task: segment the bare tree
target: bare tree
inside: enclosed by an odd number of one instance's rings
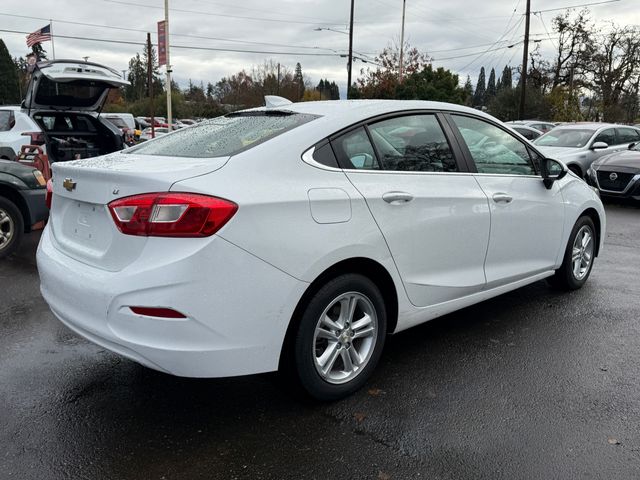
[[[594,43],[594,49],[591,61],[585,68],[589,87],[597,94],[601,101],[601,108],[605,121],[624,121],[625,111],[621,101],[624,95],[633,94],[636,90],[636,85],[640,76],[640,30],[634,26],[620,27],[612,24],[609,32],[601,35],[601,40]]]

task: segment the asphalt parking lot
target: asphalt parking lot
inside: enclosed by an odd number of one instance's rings
[[[242,479],[364,478],[493,479],[546,478],[633,479],[640,475],[640,207],[607,203],[608,227],[605,250],[597,260],[590,280],[582,290],[562,295],[540,282],[391,337],[370,386],[346,400],[327,405],[302,402],[280,385],[274,375],[208,380],[181,379],[158,373],[116,356],[77,337],[55,320],[40,296],[34,255],[39,235],[31,234],[17,255],[0,263],[0,477],[10,479]]]

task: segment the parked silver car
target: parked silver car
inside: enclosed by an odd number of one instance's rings
[[[640,129],[635,127],[600,123],[577,123],[575,124],[558,126],[533,142],[544,155],[550,158],[560,160],[566,164],[569,169],[583,179],[591,164],[600,157],[627,149],[630,144],[640,141]]]

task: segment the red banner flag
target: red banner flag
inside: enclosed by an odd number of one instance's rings
[[[167,52],[166,37],[166,23],[164,20],[157,23],[158,35],[158,64],[161,66],[166,65],[167,61],[166,56]]]

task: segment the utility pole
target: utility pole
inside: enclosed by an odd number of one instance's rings
[[[403,54],[404,40],[405,18],[405,14],[406,0],[403,0],[402,18],[401,37],[400,51],[399,64],[399,82],[402,83],[403,79]]]
[[[152,53],[151,34],[147,32],[147,56],[148,60],[147,65],[147,77],[150,100],[150,109],[151,137],[155,139],[155,129],[154,110],[153,87],[153,74]]]
[[[169,26],[169,13],[168,0],[164,0],[165,16],[165,24],[166,34],[165,38],[166,44],[166,66],[167,88],[167,117],[168,131],[170,132],[172,129],[172,112],[171,89],[171,73],[172,73],[170,61],[170,53]]]
[[[521,90],[519,110],[519,119],[524,121],[525,111],[526,91],[527,69],[528,56],[529,38],[530,16],[530,0],[527,0],[526,9],[526,13],[524,43],[523,59],[521,77]]]
[[[356,0],[351,0],[350,15],[349,41],[348,66],[348,77],[347,93],[346,95],[349,100],[349,93],[351,85],[352,77],[353,48],[353,36],[354,2]]]
[[[281,69],[280,64],[278,61],[277,68],[277,94],[279,97],[280,93],[280,75]]]

